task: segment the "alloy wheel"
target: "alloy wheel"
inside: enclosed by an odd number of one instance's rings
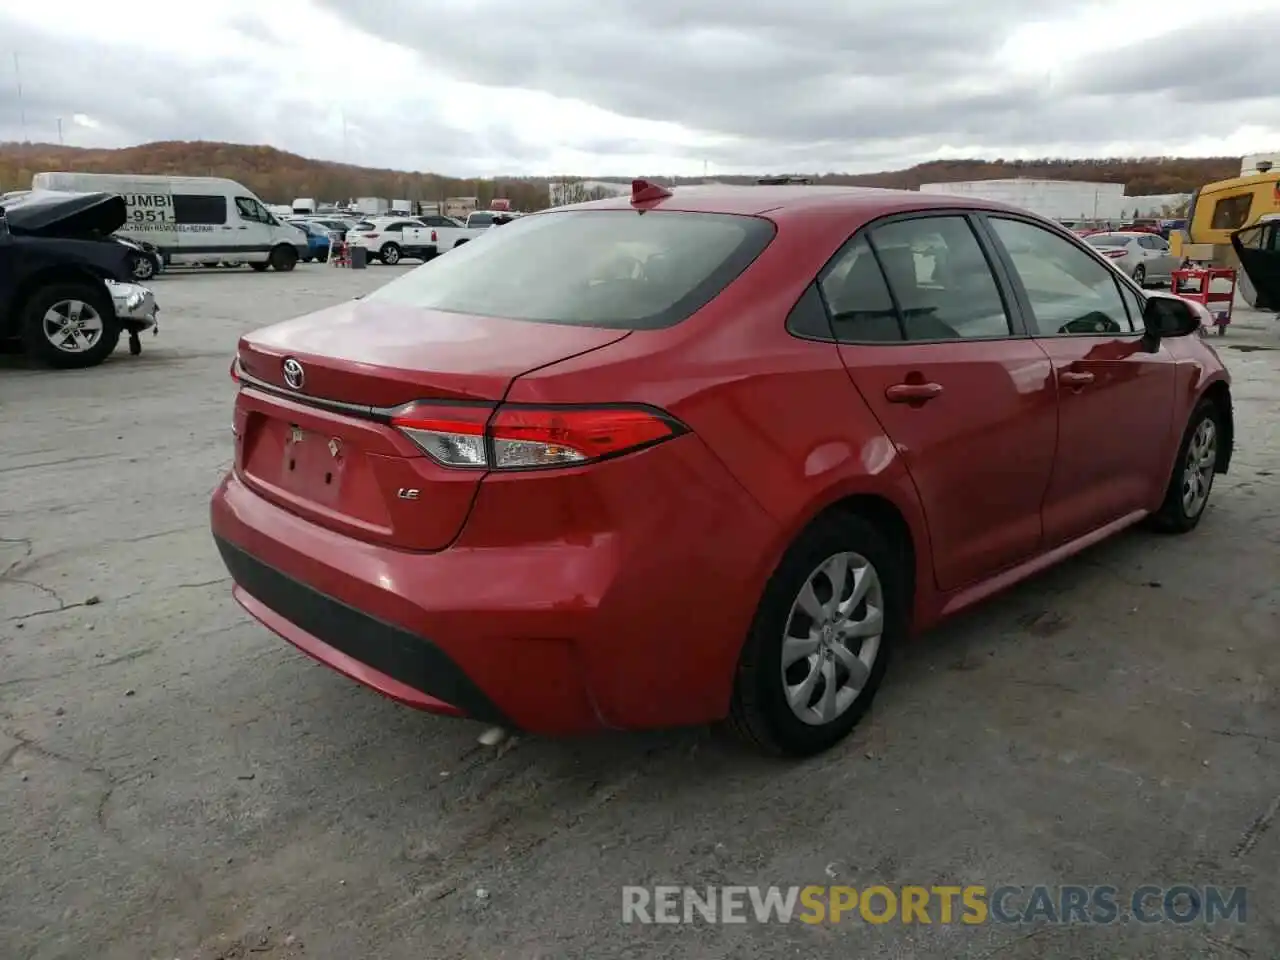
[[[817,726],[832,723],[852,706],[870,678],[879,651],[884,630],[884,588],[875,567],[864,557],[851,551],[830,556],[809,575],[792,605],[783,637],[781,671],[786,699],[796,717],[806,724]]]
[[[44,315],[42,322],[43,332],[48,341],[60,351],[68,353],[84,353],[91,349],[103,336],[104,324],[101,316],[93,306],[83,301],[70,299],[54,303]]]
[[[1205,417],[1198,425],[1188,445],[1182,480],[1182,505],[1185,513],[1189,518],[1197,516],[1204,509],[1212,486],[1216,464],[1217,450],[1217,431],[1215,421],[1210,417]]]

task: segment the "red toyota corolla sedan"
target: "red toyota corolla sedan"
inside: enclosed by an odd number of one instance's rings
[[[529,215],[394,280],[368,296],[243,337],[235,361],[234,466],[212,498],[212,529],[242,605],[258,620],[313,657],[407,705],[544,734],[705,723],[725,718],[766,751],[802,756],[829,747],[849,732],[870,704],[894,647],[907,636],[1140,520],[1175,533],[1195,528],[1234,448],[1229,378],[1185,300],[1139,289],[1064,227],[1001,205],[908,192],[785,186],[667,189],[637,180],[632,196]]]

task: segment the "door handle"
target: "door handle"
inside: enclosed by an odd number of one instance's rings
[[[901,383],[892,385],[886,388],[885,394],[887,401],[895,403],[922,403],[937,397],[944,391],[942,385],[930,382],[924,383]]]
[[[1094,374],[1086,372],[1065,371],[1059,374],[1059,381],[1067,386],[1080,387],[1094,382]]]

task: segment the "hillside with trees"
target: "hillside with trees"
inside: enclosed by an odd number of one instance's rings
[[[482,206],[495,197],[507,197],[516,209],[531,210],[547,206],[548,178],[456,179],[435,174],[368,168],[306,158],[271,147],[197,141],[171,141],[113,150],[87,149],[35,143],[0,143],[0,192],[29,188],[33,173],[44,171],[153,174],[227,177],[246,184],[268,203],[288,203],[297,196],[328,200],[370,196],[416,200],[439,200],[451,196],[477,196]],[[1202,184],[1238,175],[1241,158],[1154,158],[1073,159],[1057,158],[1027,161],[985,160],[940,160],[901,170],[867,174],[809,173],[815,183],[913,188],[923,183],[998,178],[1024,177],[1124,183],[1130,196],[1190,192]],[[753,177],[716,177],[723,182],[753,183]],[[703,178],[678,178],[677,183],[699,183]]]

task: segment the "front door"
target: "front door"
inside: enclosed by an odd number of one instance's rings
[[[253,197],[235,197],[236,214],[239,222],[235,224],[235,239],[238,249],[238,258],[248,262],[261,262],[267,259],[276,236],[277,220]]]
[[[948,591],[980,581],[1037,554],[1042,540],[1040,509],[1053,465],[1057,425],[1056,398],[1048,357],[1013,324],[989,262],[968,218],[962,215],[918,215],[881,223],[848,243],[819,278],[842,358],[856,387],[901,455],[918,492],[927,521],[937,587]]]
[[[1169,432],[1174,429],[1175,367],[1167,348],[1144,339],[1138,296],[1113,269],[1076,242],[1029,221],[992,216],[987,221],[1011,268],[1024,313],[1036,330],[1037,342],[1052,360],[1059,398],[1059,448],[1044,508],[1046,548],[1062,544],[1160,502],[1167,479]]]

